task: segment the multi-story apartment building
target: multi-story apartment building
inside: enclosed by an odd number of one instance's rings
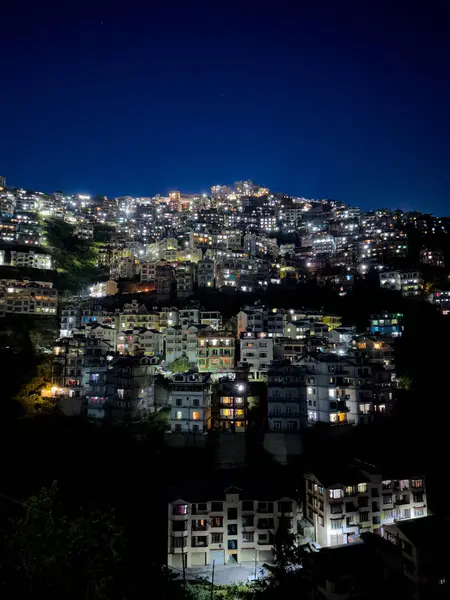
[[[117,351],[122,354],[153,356],[162,356],[164,351],[164,334],[153,329],[138,328],[124,331],[119,331],[117,334]]]
[[[297,534],[298,524],[302,517],[301,503],[291,494],[284,496],[275,492],[269,486],[265,495],[258,499],[239,488],[230,487],[210,498],[201,499],[178,495],[179,491],[174,491],[168,507],[168,566],[176,569],[196,567],[215,564],[216,566],[268,562],[273,561],[273,538],[282,518],[289,532]]]
[[[396,271],[381,272],[379,276],[380,280],[380,287],[384,289],[389,289],[397,291],[401,291],[402,295],[406,297],[416,296],[420,295],[422,282],[423,282],[421,273],[417,271],[410,272]]]
[[[408,597],[414,600],[444,600],[450,596],[450,570],[447,555],[447,536],[450,532],[450,525],[447,518],[436,515],[430,515],[423,518],[397,521],[384,527],[384,539],[394,545],[399,552],[402,563],[402,571],[406,579],[404,588],[412,592]]]
[[[371,334],[389,335],[395,337],[401,336],[403,332],[403,313],[389,313],[371,314],[369,330]]]
[[[116,281],[111,279],[105,282],[99,282],[93,285],[90,289],[90,296],[100,298],[108,296],[116,295],[118,292],[118,285]]]
[[[53,282],[31,281],[28,279],[19,280],[9,279],[0,279],[0,314],[24,314],[46,316],[52,316],[56,314],[57,308],[57,290],[53,289]]]
[[[205,257],[197,263],[197,282],[199,288],[213,288],[215,281],[215,262],[211,258]]]
[[[152,410],[153,392],[153,381],[157,359],[150,357],[126,356],[117,356],[111,361],[106,375],[106,409],[108,418],[114,421],[121,421],[137,417],[144,411]]]
[[[93,339],[101,339],[108,343],[111,348],[116,349],[117,341],[117,330],[110,325],[102,324],[95,322],[73,328],[73,336],[84,336]]]
[[[32,250],[28,251],[28,252],[11,250],[11,265],[13,266],[33,268],[40,269],[51,269],[51,256],[46,254],[41,253],[37,253]]]
[[[214,403],[213,410],[213,426],[218,428],[219,430],[234,433],[242,433],[246,432],[247,420],[248,396],[250,389],[248,381],[248,373],[246,369],[237,369],[236,378],[221,378],[218,385],[217,396],[217,402]]]
[[[191,325],[187,327],[178,326],[172,327],[168,327],[165,333],[165,360],[168,365],[175,360],[182,357],[186,357],[190,363],[197,363],[197,358],[198,348],[197,339],[200,331],[204,331],[205,327],[198,325]]]
[[[221,331],[211,331],[206,329],[198,333],[197,342],[197,365],[200,372],[214,373],[221,372],[227,373],[235,367],[235,339],[232,333]]]
[[[188,297],[192,295],[194,290],[194,276],[195,268],[193,263],[185,262],[178,265],[175,272],[176,288],[177,297],[183,298]]]
[[[291,433],[298,432],[308,424],[308,416],[305,390],[303,386],[304,378],[304,374],[300,368],[289,364],[272,365],[274,366],[268,370],[268,417],[269,429],[274,432],[282,432]]]
[[[81,312],[79,308],[75,306],[70,306],[61,310],[60,325],[60,338],[72,337],[74,329],[78,328],[81,324]]]
[[[155,282],[157,293],[160,296],[170,297],[172,291],[173,279],[173,268],[169,265],[157,265],[156,270],[156,275]]]
[[[341,424],[357,424],[371,421],[374,413],[372,371],[371,365],[358,359],[353,359],[332,354],[319,353],[315,355],[309,355],[298,360],[298,364],[303,370],[305,378],[302,384],[306,391],[308,410],[308,419],[311,424],[320,421],[336,425]]]
[[[195,372],[175,374],[169,385],[169,405],[171,408],[171,432],[182,433],[202,434],[208,430],[210,426],[211,414],[211,382],[209,374],[203,374]]]
[[[249,366],[249,379],[256,381],[263,381],[267,379],[267,374],[270,364],[273,360],[273,352],[274,340],[268,337],[266,333],[262,332],[258,334],[247,333],[241,333],[240,346],[240,359]]]
[[[450,314],[450,290],[439,290],[434,292],[429,295],[429,300],[438,307],[442,314],[446,315]]]
[[[384,527],[399,520],[423,517],[427,515],[427,503],[424,477],[419,474],[400,474],[390,475],[375,466],[355,461],[355,463],[336,470],[319,471],[305,475],[306,489],[306,517],[315,527],[317,542],[322,546],[333,546],[356,542],[362,532],[374,532],[383,535]],[[396,479],[399,475],[408,478]]]
[[[188,308],[183,308],[178,311],[178,322],[183,328],[187,327],[192,324],[196,324],[200,323],[200,310],[195,308],[190,307]]]
[[[221,311],[200,311],[200,324],[212,327],[210,328],[217,331],[221,329],[223,324],[222,315]]]
[[[150,282],[154,283],[156,280],[156,268],[158,264],[157,260],[152,262],[140,262],[140,282]]]
[[[425,264],[431,265],[437,267],[443,267],[445,266],[443,254],[441,250],[432,250],[427,248],[423,248],[420,253],[420,263]]]
[[[137,265],[135,257],[128,256],[115,259],[111,264],[110,269],[110,275],[111,279],[115,280],[124,279],[132,279],[137,271]]]

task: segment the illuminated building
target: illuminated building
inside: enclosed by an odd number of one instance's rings
[[[270,364],[273,360],[273,349],[274,341],[263,332],[256,334],[249,332],[240,334],[240,361],[249,366],[249,379],[256,381],[263,381],[267,379],[267,374]]]
[[[118,292],[118,286],[116,281],[110,279],[109,281],[96,283],[90,289],[90,296],[99,298],[103,297],[116,295]]]
[[[427,516],[428,512],[424,478],[422,475],[395,472],[391,475],[375,466],[356,461],[351,465],[320,470],[305,475],[306,489],[306,517],[314,525],[317,542],[322,546],[334,546],[357,542],[363,532],[373,532],[383,536],[384,527],[403,520]],[[399,475],[408,478],[396,479]]]
[[[209,374],[203,374],[195,372],[175,374],[169,385],[169,405],[171,410],[170,421],[171,431],[174,433],[193,434],[197,434],[201,435],[209,429],[211,416],[211,380]]]
[[[197,263],[197,282],[199,288],[213,288],[215,283],[215,263],[212,259],[205,257]]]
[[[215,494],[210,492],[202,498],[193,491],[178,490],[173,492],[168,508],[168,566],[177,569],[205,566],[235,565],[248,562],[253,565],[273,561],[273,537],[282,518],[289,532],[296,535],[302,518],[301,505],[292,489],[276,490],[270,487],[259,490],[260,496],[253,490],[241,489],[242,487],[229,487],[224,490],[219,488]]]
[[[57,298],[58,292],[53,287],[52,282],[31,281],[28,279],[19,280],[9,279],[0,279],[0,313],[13,314],[28,314],[44,316],[52,316],[56,314],[57,306]]]
[[[222,372],[226,373],[233,369],[235,365],[235,339],[233,334],[221,331],[204,331],[198,333],[197,344],[197,365],[200,372],[207,372],[211,373]]]

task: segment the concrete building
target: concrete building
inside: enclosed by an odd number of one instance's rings
[[[241,333],[240,346],[240,361],[249,365],[249,379],[255,381],[266,381],[267,375],[270,364],[273,360],[273,352],[274,340],[268,337],[266,333],[262,332],[257,334],[248,333]]]
[[[105,282],[100,282],[93,285],[90,289],[90,296],[99,298],[103,297],[116,295],[118,292],[118,285],[116,281],[111,279]]]
[[[175,360],[185,356],[190,363],[196,364],[198,356],[198,344],[197,339],[200,331],[205,331],[204,326],[195,325],[191,325],[183,328],[182,326],[168,327],[165,333],[165,360],[168,365]]]
[[[158,296],[163,297],[169,298],[172,292],[173,280],[173,268],[169,265],[157,265],[156,270],[156,274],[155,283]]]
[[[427,516],[427,504],[424,477],[420,475],[406,475],[406,479],[394,479],[375,466],[357,461],[349,465],[345,465],[341,468],[319,471],[305,475],[306,489],[306,517],[315,526],[316,540],[321,546],[333,546],[356,542],[363,532],[373,532],[383,535],[384,527],[400,520]]]
[[[197,282],[199,288],[213,288],[215,281],[215,263],[212,259],[205,257],[197,263]]]
[[[211,382],[209,374],[203,374],[195,372],[175,374],[169,385],[169,404],[171,408],[171,431],[177,433],[203,434],[210,428],[211,412]]]
[[[200,315],[199,320],[200,324],[207,326],[216,331],[221,330],[223,322],[222,315],[221,311],[200,311]]]
[[[57,298],[58,292],[53,287],[53,282],[31,281],[28,279],[19,280],[11,279],[0,279],[0,314],[24,314],[44,316],[52,316],[56,315],[57,307]]]
[[[177,297],[184,298],[188,297],[192,295],[194,290],[194,276],[195,268],[193,263],[185,262],[178,265],[175,271],[176,291]]]
[[[235,365],[235,337],[230,333],[222,331],[214,331],[204,330],[199,332],[197,339],[197,365],[200,372],[216,373],[221,372],[226,373],[232,371]]]
[[[156,279],[156,268],[159,262],[156,261],[152,262],[141,262],[140,267],[140,281],[144,283],[149,282],[155,283]]]
[[[450,597],[450,570],[448,562],[447,542],[450,531],[450,525],[448,520],[434,515],[418,519],[403,520],[384,526],[384,538],[398,549],[401,553],[404,574],[411,586],[413,600],[442,600]],[[412,488],[413,496],[420,496],[422,488]]]
[[[153,409],[153,383],[157,359],[152,357],[120,356],[112,359],[106,377],[107,412],[108,418],[114,421],[122,421],[138,417],[142,414]]]
[[[420,253],[420,263],[425,264],[431,265],[437,267],[443,267],[445,266],[443,254],[441,250],[432,250],[427,248],[423,248]]]
[[[28,251],[28,252],[11,250],[11,265],[14,266],[26,268],[45,269],[51,269],[52,263],[50,255],[41,253],[37,253],[32,250]]]
[[[380,282],[380,287],[384,289],[388,289],[396,291],[401,291],[402,295],[406,297],[417,296],[421,294],[421,286],[423,282],[421,273],[418,271],[407,272],[399,271],[388,271],[386,272],[381,272],[379,276]]]
[[[164,334],[154,329],[137,328],[125,331],[119,331],[117,334],[117,351],[121,354],[152,356],[162,356],[164,351]]]
[[[291,496],[279,496],[270,491],[270,485],[264,495],[259,498],[253,497],[239,488],[230,487],[221,492],[217,491],[215,495],[207,496],[202,500],[197,496],[194,503],[191,498],[175,496],[168,506],[168,566],[177,569],[196,567],[212,565],[232,565],[251,563],[272,562],[273,536],[281,519],[285,519],[288,530],[293,533],[297,533],[297,528],[302,516],[300,503]]]
[[[79,308],[75,306],[64,308],[61,310],[60,327],[60,338],[72,337],[74,329],[79,327],[81,324],[81,312]]]
[[[274,365],[268,370],[268,418],[269,428],[271,432],[293,433],[298,432],[307,426],[308,422],[307,406],[305,389],[302,385],[304,381],[304,375],[301,369],[292,365],[286,364]]]
[[[402,335],[404,327],[403,326],[403,313],[389,313],[385,312],[385,313],[371,315],[369,330],[371,334],[389,335],[393,337],[397,337]]]

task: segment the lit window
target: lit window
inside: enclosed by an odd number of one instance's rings
[[[337,498],[342,498],[344,494],[343,490],[339,488],[335,489],[331,489],[329,490],[329,494],[330,498],[336,499]]]
[[[200,418],[200,413],[198,411],[194,411],[192,414],[192,419],[195,420],[199,420]]]
[[[177,420],[181,420],[182,418],[182,411],[177,411],[176,414],[176,418]]]
[[[363,493],[367,491],[367,483],[359,483],[358,486],[358,491],[359,493]]]

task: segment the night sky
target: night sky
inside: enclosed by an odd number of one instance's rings
[[[210,185],[249,178],[278,191],[305,196],[338,199],[367,208],[385,206],[450,214],[450,50],[449,19],[444,2],[425,2],[415,9],[411,3],[332,0],[255,2],[190,1],[52,2],[33,3],[16,0],[2,7],[0,43],[1,79],[0,108],[0,173],[7,176],[9,184],[48,191],[60,190],[120,195],[151,195],[177,189],[188,192],[207,191]]]

